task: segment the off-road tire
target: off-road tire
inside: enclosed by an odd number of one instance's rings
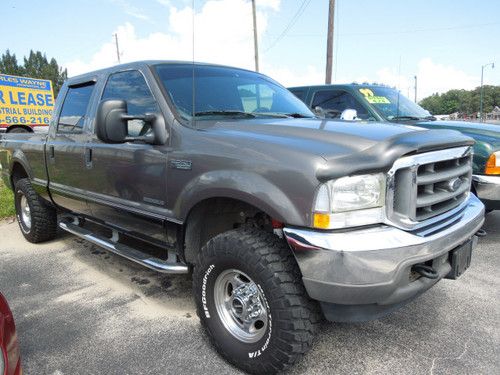
[[[31,132],[26,129],[22,127],[17,127],[15,128],[14,128],[7,133],[29,133]]]
[[[201,250],[194,268],[193,283],[198,316],[214,347],[226,360],[242,370],[256,374],[272,374],[286,369],[299,360],[311,347],[316,329],[320,319],[319,309],[317,303],[309,299],[303,285],[299,268],[290,250],[284,241],[273,234],[258,229],[240,228],[220,234],[210,240]],[[268,309],[268,315],[270,322],[263,337],[255,343],[246,343],[234,337],[224,325],[217,311],[214,294],[217,277],[225,271],[236,268],[249,276],[263,293]]]
[[[17,181],[15,185],[15,193],[14,195],[17,220],[19,224],[22,233],[27,240],[32,243],[38,243],[54,239],[57,233],[57,216],[55,208],[41,198],[36,192],[27,178],[24,178]],[[21,199],[24,195],[29,206],[31,218],[31,225],[28,229],[21,218]]]

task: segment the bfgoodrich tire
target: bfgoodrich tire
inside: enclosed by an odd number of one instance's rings
[[[300,272],[294,258],[286,244],[273,234],[258,230],[245,228],[226,232],[211,239],[200,252],[197,263],[194,268],[193,281],[198,314],[202,324],[216,349],[226,360],[248,373],[263,374],[275,373],[291,366],[310,348],[319,318],[317,304],[309,299],[302,284]]]
[[[30,243],[37,243],[50,240],[56,237],[57,231],[57,217],[56,210],[40,197],[33,188],[29,180],[27,178],[18,180],[15,186],[15,204],[17,221],[24,236]]]

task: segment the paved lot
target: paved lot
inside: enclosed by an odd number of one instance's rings
[[[194,311],[190,278],[185,276],[161,276],[103,251],[74,237],[63,235],[56,241],[40,246],[31,245],[23,240],[16,224],[3,221],[0,225],[0,289],[9,300],[17,322],[25,374],[233,374],[238,372],[220,359],[207,342]],[[483,239],[475,252],[471,269],[457,281],[443,281],[414,302],[387,318],[364,324],[324,324],[312,351],[291,373],[300,374],[500,374],[500,212],[488,215],[485,227],[490,235]]]

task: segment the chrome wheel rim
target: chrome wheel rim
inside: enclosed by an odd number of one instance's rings
[[[30,207],[26,198],[25,195],[22,195],[20,201],[20,216],[22,223],[28,230],[31,229],[32,219],[31,221],[31,216]]]
[[[237,339],[245,343],[254,343],[260,340],[264,335],[267,329],[269,320],[266,305],[265,298],[261,289],[255,282],[244,273],[235,269],[231,269],[223,272],[217,277],[214,287],[214,299],[217,312],[220,319],[226,329]]]

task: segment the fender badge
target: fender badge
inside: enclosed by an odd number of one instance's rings
[[[175,159],[170,161],[170,164],[173,169],[186,170],[191,170],[192,168],[192,162],[188,160],[181,160]]]

